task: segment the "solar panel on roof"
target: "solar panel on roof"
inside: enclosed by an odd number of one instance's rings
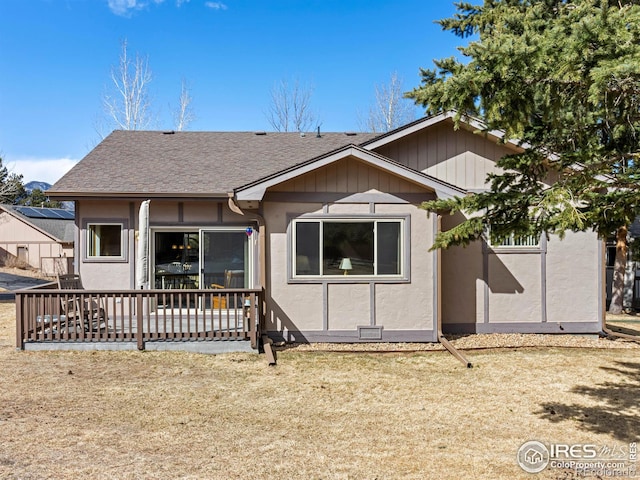
[[[51,216],[48,218],[64,218],[62,214],[57,210],[59,209],[47,209],[44,213]]]
[[[38,211],[31,207],[16,207],[16,210],[20,213],[30,218],[43,218],[45,217],[38,212]]]
[[[19,206],[14,208],[21,214],[29,218],[63,219],[74,219],[75,215],[73,211],[55,208],[40,208],[23,206]]]

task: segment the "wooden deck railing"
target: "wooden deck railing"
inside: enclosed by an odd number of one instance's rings
[[[252,348],[257,348],[263,321],[263,305],[264,297],[262,289],[176,290],[114,290],[104,291],[82,290],[59,290],[55,284],[49,284],[39,288],[17,291],[15,297],[16,305],[17,347],[23,350],[26,342],[135,342],[141,351],[147,342],[164,341],[250,340]]]

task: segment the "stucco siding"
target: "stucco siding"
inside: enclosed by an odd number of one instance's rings
[[[76,261],[83,285],[87,289],[128,289],[133,287],[133,272],[130,262],[134,261],[133,228],[129,202],[123,201],[85,201],[76,203],[76,218],[79,228],[79,239],[76,239],[76,258],[81,261]],[[124,239],[123,250],[124,260],[119,261],[105,260],[87,260],[87,222],[93,223],[114,222],[122,223]]]
[[[598,295],[603,295],[598,289],[598,279],[602,275],[599,242],[595,233],[575,233],[569,232],[563,240],[554,237],[548,244],[547,263],[547,318],[549,322],[572,322],[599,321],[602,313],[599,309]]]
[[[488,257],[489,289],[489,319],[490,323],[509,322],[542,322],[541,289],[541,259],[540,254],[496,254],[490,253]]]
[[[445,331],[506,332],[510,331],[562,333],[599,331],[598,323],[601,317],[599,304],[599,242],[596,235],[591,233],[568,233],[563,240],[556,236],[551,236],[547,242],[543,238],[539,247],[512,249],[504,247],[492,247],[477,241],[466,247],[453,247],[442,252],[442,309],[443,327]],[[443,229],[449,229],[463,218],[459,214],[453,217],[445,216],[442,221]]]
[[[80,271],[85,288],[104,289],[120,289],[133,288],[135,273],[135,264],[137,244],[138,218],[140,201],[123,201],[106,202],[92,201],[82,201],[77,209],[80,234],[78,255],[84,260],[80,262]],[[210,201],[186,201],[180,202],[172,201],[152,200],[149,208],[150,228],[181,228],[191,230],[224,224],[242,224],[253,223],[250,219],[230,211],[227,204],[218,200]],[[101,260],[86,260],[86,222],[122,222],[124,226],[124,260],[114,261],[109,259]]]
[[[180,211],[183,210],[182,205],[177,202],[159,201],[154,200],[150,202],[149,209],[149,214],[150,224],[157,223],[177,223],[180,218]],[[136,202],[135,208],[137,216],[140,207],[140,203]]]
[[[364,215],[370,213],[370,206],[367,204],[350,204],[347,203],[343,204],[332,204],[327,206],[327,213],[335,215]]]
[[[323,326],[323,286],[319,284],[304,284],[288,285],[287,278],[287,255],[288,249],[287,230],[289,217],[309,213],[322,213],[322,204],[308,204],[303,206],[276,202],[266,202],[263,213],[266,222],[267,274],[267,330],[284,334],[290,332],[309,330],[321,330]]]
[[[211,201],[175,202],[152,200],[149,207],[150,224],[172,224],[176,226],[185,225],[199,225],[206,226],[224,222],[231,223],[247,223],[247,218],[230,211],[226,202],[216,201]],[[139,206],[139,201],[135,205],[136,223]]]
[[[370,321],[370,294],[369,285],[365,284],[328,284],[328,328],[331,330],[355,330],[358,325],[369,325]]]
[[[381,325],[390,330],[410,330],[435,329],[434,308],[434,253],[429,251],[434,237],[434,226],[433,217],[428,217],[427,212],[415,205],[403,205],[381,204],[375,206],[376,213],[400,215],[409,213],[411,224],[410,252],[411,258],[411,279],[410,283],[394,284],[380,284],[375,286],[376,324]]]
[[[428,252],[429,242],[433,240],[433,219],[427,217],[427,213],[416,205],[406,204],[370,204],[366,203],[300,204],[284,202],[265,202],[263,212],[267,227],[268,272],[267,303],[267,330],[290,339],[301,338],[300,332],[348,332],[356,336],[358,327],[369,326],[381,327],[386,331],[420,331],[429,332],[435,329],[434,312],[434,291],[433,252]],[[374,278],[370,279],[321,278],[302,281],[290,281],[287,269],[290,262],[290,247],[287,233],[288,221],[305,214],[312,214],[317,218],[327,216],[370,215],[395,216],[407,219],[408,233],[407,244],[410,250],[405,257],[411,263],[404,267],[409,276],[408,280],[381,281]]]
[[[453,247],[442,252],[442,321],[443,325],[451,323],[474,323],[483,321],[483,304],[484,300],[483,289],[484,284],[483,275],[482,246],[480,242],[476,242],[466,247]]]
[[[409,285],[389,284],[380,284],[375,287],[376,324],[382,326],[387,330],[435,330],[435,322],[433,318],[433,293],[425,283],[420,283],[417,279]]]

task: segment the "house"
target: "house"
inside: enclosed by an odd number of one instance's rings
[[[73,250],[75,231],[74,212],[57,208],[45,208],[9,205],[0,205],[0,258],[4,264],[18,264],[40,270],[43,274],[53,276],[58,273],[66,273],[69,269],[74,254]]]
[[[444,251],[428,251],[439,229],[448,229],[463,219],[458,215],[442,215],[419,208],[425,200],[472,194],[487,188],[486,179],[500,157],[519,150],[518,144],[500,141],[500,132],[478,133],[479,123],[468,121],[455,131],[451,113],[421,119],[383,135],[356,133],[315,133],[114,131],[47,192],[51,198],[76,202],[75,264],[86,289],[208,289],[221,287],[263,288],[265,327],[271,339],[307,342],[411,341],[422,342],[438,341],[438,329],[453,333],[523,332],[528,333],[600,333],[603,313],[604,244],[592,233],[567,233],[566,238],[515,238],[498,246],[485,241]],[[148,233],[148,263],[136,263],[143,249],[142,244]],[[148,219],[140,223],[140,204],[149,199]],[[138,285],[136,270],[148,280]]]

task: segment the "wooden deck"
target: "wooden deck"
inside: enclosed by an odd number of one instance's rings
[[[257,348],[263,323],[263,289],[257,289],[96,291],[82,290],[60,290],[54,285],[47,285],[40,288],[16,291],[17,348],[24,349],[26,343],[76,343],[99,344],[119,342],[135,343],[141,351],[148,342],[167,342],[214,341],[225,340],[250,341],[253,348]]]

